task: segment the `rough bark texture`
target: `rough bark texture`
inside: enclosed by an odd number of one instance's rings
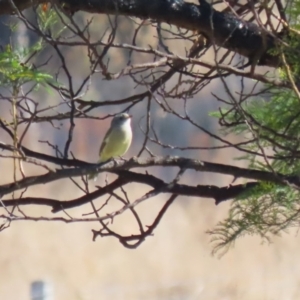
[[[277,56],[270,55],[268,51],[274,47],[276,38],[272,33],[262,31],[260,27],[253,23],[240,20],[236,15],[215,11],[205,0],[200,0],[200,5],[185,2],[181,0],[82,0],[61,0],[71,12],[81,11],[102,14],[123,15],[145,19],[151,19],[159,22],[163,22],[203,33],[213,42],[218,46],[232,50],[248,58],[250,62],[254,61],[261,65],[276,67],[280,64]],[[15,0],[13,4],[21,10],[46,1],[42,0]],[[10,0],[0,0],[0,14],[12,14],[16,12]]]

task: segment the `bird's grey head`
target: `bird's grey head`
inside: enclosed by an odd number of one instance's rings
[[[132,116],[126,113],[122,113],[117,115],[113,118],[111,125],[112,126],[120,126],[124,124],[128,121],[130,122],[131,117]]]

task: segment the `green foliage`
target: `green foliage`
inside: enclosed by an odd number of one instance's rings
[[[232,105],[210,114],[212,116],[218,118],[224,135],[232,133],[241,137],[249,143],[242,146],[243,155],[237,158],[243,161],[251,168],[270,171],[276,174],[300,175],[300,98],[293,88],[278,88],[270,86],[267,93],[238,103],[233,101]],[[290,186],[284,186],[279,184],[260,182],[257,187],[236,198],[232,203],[228,217],[208,233],[212,235],[212,241],[214,245],[214,254],[220,250],[222,254],[233,245],[237,238],[246,235],[256,235],[268,242],[273,235],[277,235],[291,227],[300,225],[300,196],[298,190]],[[291,86],[300,79],[300,36],[299,31],[300,1],[293,1],[288,9],[293,30],[286,41],[290,46],[278,50],[286,62],[278,74],[282,80],[286,80]]]
[[[245,235],[258,235],[264,241],[269,241],[272,235],[276,235],[290,227],[300,225],[300,210],[299,191],[287,186],[282,186],[266,183],[261,183],[260,185],[245,194],[240,196],[233,201],[228,217],[217,225],[213,230],[208,232],[212,237],[212,241],[214,245],[214,253],[220,252],[222,254],[226,252],[234,243],[236,239]]]
[[[68,20],[64,20],[65,18],[60,14],[59,13],[57,9],[47,8],[49,9],[43,10],[40,6],[37,10],[37,14],[39,30],[46,35],[50,36],[54,39],[60,36],[67,27],[67,25],[65,25],[61,22],[63,19],[66,24]],[[41,43],[45,43],[45,39],[42,37],[40,40]]]
[[[291,68],[291,72],[294,80],[298,80],[300,73],[299,48],[300,50],[300,17],[299,19],[300,13],[300,1],[293,0],[287,2],[286,12],[289,17],[289,24],[288,35],[285,36],[284,41],[287,46],[281,44],[280,51],[284,54],[287,65]],[[285,70],[286,66],[284,66],[281,75],[286,77]]]
[[[226,133],[233,133],[246,137],[250,141],[243,148],[248,154],[242,158],[252,161],[251,165],[259,169],[265,169],[270,170],[270,166],[273,171],[286,174],[298,174],[300,170],[300,161],[294,159],[300,155],[299,147],[300,135],[300,112],[299,99],[291,89],[277,89],[273,88],[270,92],[271,97],[268,101],[261,97],[244,102],[235,110],[228,111],[222,110],[218,117],[229,125],[222,130]],[[264,157],[257,161],[257,153],[264,155],[273,155],[274,159],[269,160],[269,165],[265,164]],[[263,154],[261,148],[265,150]]]
[[[18,90],[23,85],[29,82],[35,84],[37,88],[41,85],[46,86],[50,82],[55,85],[52,75],[42,70],[38,67],[36,67],[32,61],[35,57],[45,49],[46,45],[45,39],[42,35],[35,43],[35,44],[29,47],[23,47],[20,45],[13,45],[11,44],[4,47],[0,54],[0,85],[8,87],[12,87],[14,91]],[[63,31],[65,26],[58,26],[59,22],[58,23],[59,18],[55,10],[51,9],[44,11],[38,7],[37,14],[38,25],[41,32],[49,36],[58,37]],[[10,25],[13,32],[17,29],[17,24]]]
[[[292,0],[294,1],[288,1],[286,11],[290,18],[289,19],[289,25],[295,29],[298,30],[300,29],[300,2],[298,1]]]
[[[246,154],[238,159],[246,161],[250,167],[261,170],[267,170],[279,174],[300,174],[300,100],[292,90],[271,88],[270,93],[271,97],[268,101],[261,97],[242,102],[235,110],[224,109],[211,115],[219,118],[225,125],[224,133],[234,133],[246,137],[250,142],[243,147]],[[229,215],[225,220],[221,222],[210,232],[214,246],[214,252],[227,250],[235,241],[239,237],[246,235],[258,235],[264,240],[269,240],[272,235],[276,235],[291,226],[298,226],[300,222],[300,198],[299,191],[289,186],[261,182],[257,187],[238,197],[232,203]],[[266,156],[271,154],[272,158]]]
[[[0,84],[3,86],[20,86],[28,82],[33,82],[41,84],[44,84],[53,77],[45,72],[35,69],[33,65],[26,62],[26,57],[29,57],[33,52],[37,51],[35,47],[29,49],[27,48],[13,49],[9,44],[1,54],[0,52]]]

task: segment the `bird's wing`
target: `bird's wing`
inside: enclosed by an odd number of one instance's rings
[[[101,145],[100,148],[99,152],[100,160],[101,162],[101,154],[103,151],[103,150],[108,142],[110,134],[111,134],[112,128],[111,126],[108,131],[106,133],[105,137],[104,137]]]

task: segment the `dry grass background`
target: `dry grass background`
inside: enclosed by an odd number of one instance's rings
[[[211,245],[205,231],[213,226],[217,220],[226,214],[227,204],[215,207],[212,201],[207,199],[192,199],[187,206],[184,199],[180,198],[170,209],[155,232],[154,236],[149,238],[136,250],[125,249],[116,240],[109,238],[99,239],[95,242],[91,241],[91,228],[97,228],[96,224],[76,224],[68,225],[60,223],[15,223],[0,235],[1,250],[0,255],[1,276],[0,285],[0,299],[20,300],[29,299],[29,291],[30,283],[35,280],[45,280],[53,284],[54,300],[77,299],[91,300],[102,299],[300,299],[299,282],[299,267],[297,263],[299,240],[294,233],[275,240],[271,245],[262,245],[258,238],[243,238],[224,256],[220,259],[211,255]],[[159,198],[143,205],[139,211],[149,223],[163,198]],[[121,231],[129,233],[136,229],[125,215],[117,224]],[[69,212],[74,216],[81,213],[80,208]],[[62,196],[70,197],[70,193],[61,188]],[[41,214],[41,209],[34,214]]]
[[[132,300],[215,299],[226,300],[237,299],[254,300],[300,299],[300,267],[298,263],[299,239],[295,230],[280,238],[275,238],[272,244],[263,244],[257,237],[248,237],[238,240],[234,248],[221,258],[211,255],[212,247],[209,236],[205,232],[210,229],[227,214],[230,202],[224,203],[216,207],[211,199],[186,198],[180,197],[171,207],[155,231],[154,236],[150,237],[136,250],[125,249],[118,241],[112,238],[99,238],[93,243],[91,229],[97,229],[99,225],[82,223],[70,224],[47,222],[15,222],[6,230],[0,233],[0,300],[29,300],[30,282],[43,279],[53,285],[54,300],[96,300],[101,299]],[[108,126],[108,121],[89,121],[76,122],[75,139],[73,148],[78,158],[95,161],[100,140]],[[81,196],[66,180],[46,186],[36,186],[27,195],[54,197],[64,200]],[[113,85],[107,82],[93,82],[91,90],[95,98],[105,99],[135,93],[132,86],[126,80],[118,82],[114,90],[114,96],[110,95]],[[40,138],[53,136],[53,128],[34,125],[27,136],[26,145],[36,150],[49,152],[49,148],[35,142]],[[143,218],[145,224],[150,224],[166,198],[162,196],[143,203],[138,209]],[[238,164],[233,158],[237,153],[230,151],[220,153],[194,152],[188,156],[219,162]],[[207,123],[207,113],[214,105],[209,91],[204,91],[195,102],[194,107],[201,111],[201,118]],[[189,173],[187,180],[223,185],[230,183],[231,178],[222,179],[204,174]],[[128,234],[138,230],[128,214],[124,214],[113,224],[121,233]],[[79,55],[83,58],[84,51],[80,48],[75,52],[68,53],[67,59],[72,65],[77,63],[75,73],[80,83],[80,73],[78,69],[83,67],[84,59],[78,60]],[[190,144],[211,145],[211,139],[198,132],[186,131]],[[141,136],[135,119],[134,126],[136,139],[127,157],[136,154]],[[146,191],[143,187],[131,186],[127,188],[132,201]],[[49,210],[37,207],[23,210],[36,216],[49,214]],[[8,161],[1,159],[0,166],[3,174],[11,174],[11,166]],[[74,217],[90,211],[89,207],[73,209],[68,212]],[[65,140],[65,136],[55,132],[54,140],[61,145]],[[36,174],[36,169],[26,166],[26,174]],[[158,128],[163,117],[154,111]],[[175,130],[171,127],[161,135],[169,136]],[[47,101],[61,101],[51,94]],[[11,179],[3,176],[0,179],[1,184]],[[209,89],[220,90],[220,86],[214,86]],[[234,87],[237,82],[233,80],[230,84]],[[139,117],[144,111],[139,107]],[[185,132],[181,132],[175,136],[183,136]],[[97,204],[101,205],[103,200],[98,199]],[[175,144],[181,140],[173,140]],[[101,184],[102,177],[97,181]]]

